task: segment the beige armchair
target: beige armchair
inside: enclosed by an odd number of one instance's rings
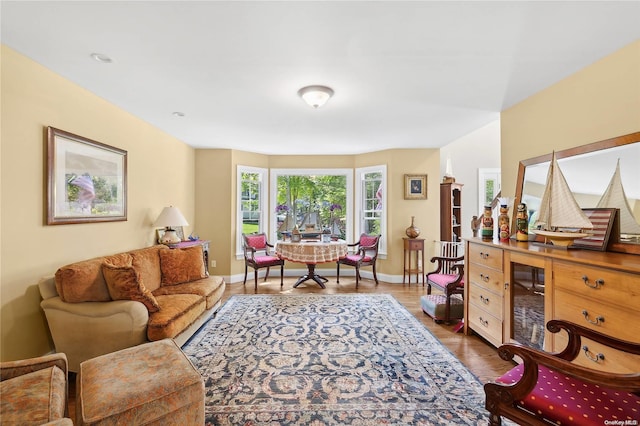
[[[68,366],[66,356],[63,352],[24,360],[0,362],[0,417],[3,424],[38,425],[73,425],[72,419],[68,418]]]

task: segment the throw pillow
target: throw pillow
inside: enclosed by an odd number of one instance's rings
[[[189,248],[164,250],[159,251],[162,279],[162,285],[173,285],[202,279],[208,276],[204,264],[202,246],[187,247]]]
[[[158,302],[148,289],[146,289],[140,277],[140,275],[136,269],[131,266],[114,266],[108,263],[103,263],[103,272],[110,296],[114,300],[131,300],[138,301],[144,304],[149,312],[157,312],[159,308]]]

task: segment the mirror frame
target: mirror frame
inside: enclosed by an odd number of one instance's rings
[[[555,152],[557,160],[559,159],[625,145],[636,143],[640,143],[640,131],[629,134],[595,142]],[[551,161],[552,153],[548,153],[543,155],[520,161],[518,169],[514,206],[518,205],[522,198],[525,171],[527,166]],[[617,242],[610,242],[607,249],[609,251],[640,255],[640,244],[633,244]],[[516,215],[512,214],[512,229],[516,229],[515,223]]]

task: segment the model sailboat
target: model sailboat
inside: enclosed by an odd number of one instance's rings
[[[592,229],[593,225],[577,203],[557,162],[554,151],[550,164],[545,187],[537,220],[533,225],[541,228],[531,230],[557,246],[566,247],[572,244],[575,239],[584,238],[590,234],[581,232],[585,229]]]
[[[620,233],[629,236],[640,234],[640,227],[633,214],[622,184],[619,160],[618,160],[615,171],[607,188],[597,206],[599,208],[618,208],[620,216]]]

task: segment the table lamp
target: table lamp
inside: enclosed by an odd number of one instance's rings
[[[159,227],[165,227],[165,233],[159,242],[163,244],[176,244],[181,242],[181,240],[176,233],[173,227],[180,226],[189,226],[188,222],[177,207],[169,206],[170,207],[165,207],[153,225]]]

